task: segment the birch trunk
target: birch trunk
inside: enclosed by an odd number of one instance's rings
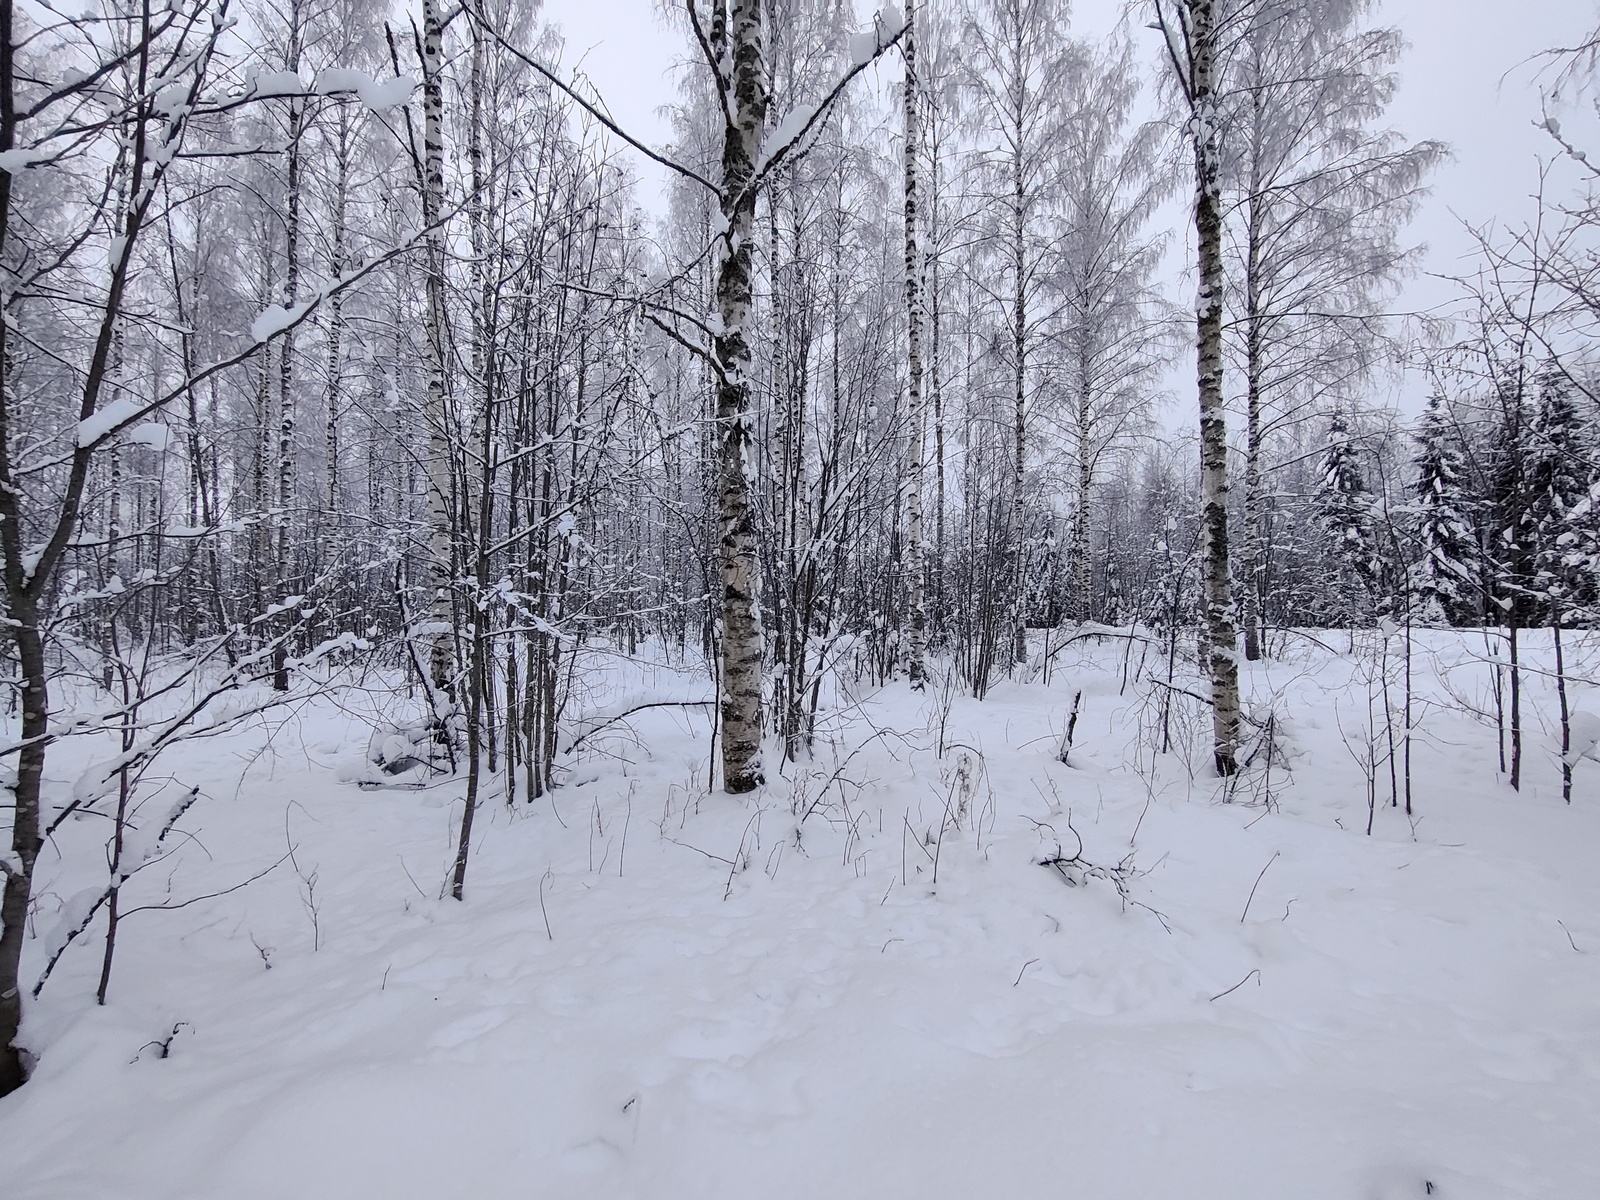
[[[1249,662],[1261,659],[1266,553],[1261,498],[1261,457],[1263,433],[1261,415],[1261,384],[1264,368],[1264,334],[1265,316],[1261,299],[1260,260],[1263,225],[1260,170],[1263,110],[1262,89],[1256,88],[1251,91],[1252,127],[1251,175],[1246,203],[1245,298],[1247,423],[1244,508],[1245,521],[1244,604],[1243,618],[1245,655]]]
[[[939,179],[937,146],[930,158],[931,201],[929,215],[931,249],[929,271],[930,396],[934,431],[934,487],[935,521],[933,586],[936,635],[941,637],[949,618],[945,593],[946,549],[946,436],[941,367],[941,296],[939,230]]]
[[[1200,279],[1197,303],[1197,365],[1200,417],[1202,508],[1203,639],[1212,685],[1214,760],[1219,775],[1235,774],[1240,715],[1237,638],[1232,596],[1227,517],[1228,486],[1226,428],[1224,413],[1222,335],[1223,316],[1222,211],[1219,181],[1219,153],[1215,91],[1216,38],[1214,0],[1189,0],[1187,8],[1191,35],[1190,96],[1193,107],[1192,132],[1196,165],[1195,217]]]
[[[443,164],[442,27],[437,0],[423,0],[423,61],[424,159],[422,204],[426,251],[427,363],[426,412],[428,447],[426,460],[429,527],[429,571],[432,594],[427,616],[430,687],[435,719],[443,721],[453,703],[451,692],[454,665],[451,592],[453,573],[452,548],[452,485],[445,371],[444,235],[442,230]]]
[[[1092,373],[1086,343],[1080,346],[1079,379],[1076,430],[1078,456],[1077,507],[1074,515],[1072,540],[1074,617],[1080,622],[1088,622],[1091,614],[1091,599],[1092,567],[1090,549],[1089,501],[1093,479],[1093,408]]]
[[[1025,593],[1026,571],[1023,491],[1026,461],[1026,377],[1027,317],[1025,204],[1026,200],[1023,156],[1023,134],[1020,116],[1012,148],[1014,188],[1011,239],[1015,289],[1012,301],[1012,330],[1014,369],[1014,409],[1012,487],[1009,536],[1011,540],[1011,620],[1013,644],[1010,656],[1013,664],[1025,664],[1027,660]]]
[[[752,305],[752,247],[757,190],[755,176],[768,102],[764,60],[763,0],[733,0],[729,17],[732,73],[728,83],[728,107],[732,117],[724,131],[721,213],[725,230],[715,289],[720,325],[713,343],[717,367],[716,420],[718,433],[720,564],[723,587],[721,665],[721,752],[724,789],[734,794],[752,791],[764,781],[761,761],[763,644],[758,604],[759,568],[751,507],[751,433],[749,413],[752,355],[746,327]]]
[[[274,599],[293,589],[287,576],[291,554],[289,510],[293,491],[293,447],[296,417],[293,384],[296,331],[292,325],[279,339],[278,406],[275,512],[275,567],[279,592]],[[297,301],[299,266],[301,139],[304,117],[303,99],[290,97],[288,111],[285,231],[285,273],[282,295],[283,308],[292,312]],[[286,65],[289,72],[299,74],[301,37],[299,4],[290,6],[290,39]],[[288,690],[287,645],[280,641],[272,653],[272,687],[279,692]]]
[[[908,628],[906,653],[909,682],[914,691],[925,688],[926,629],[925,556],[923,518],[924,436],[921,291],[921,265],[918,241],[917,156],[920,150],[920,131],[918,119],[914,0],[908,0],[906,7],[907,31],[902,42],[904,61],[904,191],[905,274],[904,289],[908,330],[908,447],[904,486],[906,568],[908,580]]]
[[[342,522],[340,496],[340,411],[342,404],[343,339],[345,327],[342,290],[335,292],[329,301],[325,440],[328,465],[326,499],[329,530]],[[351,125],[349,113],[347,106],[339,111],[335,145],[335,180],[333,202],[333,224],[330,269],[336,279],[346,270],[346,248],[348,213],[348,183],[351,154]]]
[[[20,970],[35,863],[44,843],[41,826],[41,789],[51,733],[48,684],[52,678],[43,635],[54,606],[56,571],[82,518],[94,447],[81,444],[74,447],[58,503],[42,530],[43,544],[24,545],[24,492],[18,481],[12,438],[22,435],[15,406],[11,322],[0,322],[0,586],[3,590],[6,631],[16,650],[21,709],[20,734],[12,792],[11,851],[0,859],[3,890],[0,894],[0,1097],[18,1088],[27,1077],[22,1052],[16,1041],[22,1017]],[[147,101],[141,100],[126,123],[129,205],[114,215],[120,253],[111,255],[109,280],[95,320],[93,343],[77,389],[79,422],[92,418],[110,384],[112,352],[136,242],[148,214],[163,166],[148,169]],[[15,23],[12,0],[0,0],[0,153],[13,151],[20,119],[16,105]],[[151,18],[147,9],[138,30],[134,53],[137,75],[135,95],[147,96]],[[12,211],[11,173],[0,178],[0,251],[6,250]],[[8,284],[0,278],[0,309],[9,307]]]

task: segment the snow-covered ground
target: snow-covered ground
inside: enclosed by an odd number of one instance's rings
[[[840,698],[813,760],[749,798],[707,792],[707,710],[652,708],[585,740],[553,795],[512,812],[492,795],[480,813],[465,904],[441,898],[463,786],[367,791],[341,781],[369,743],[370,713],[355,693],[309,703],[288,718],[176,749],[161,768],[202,791],[174,855],[139,876],[124,905],[173,904],[233,887],[295,851],[256,883],[176,909],[132,914],[123,929],[107,1007],[94,1007],[98,928],[68,950],[24,1028],[41,1061],[29,1085],[0,1103],[0,1155],[6,1200],[681,1198],[1054,1197],[1279,1200],[1600,1196],[1600,762],[1580,762],[1572,805],[1561,802],[1553,687],[1536,675],[1525,698],[1527,777],[1519,794],[1499,775],[1494,730],[1462,707],[1490,708],[1481,637],[1436,634],[1415,665],[1422,731],[1414,751],[1414,820],[1389,805],[1388,765],[1379,762],[1372,837],[1364,769],[1372,712],[1385,750],[1376,635],[1291,639],[1287,656],[1246,674],[1260,719],[1271,710],[1283,757],[1256,763],[1230,798],[1205,768],[1203,714],[1180,693],[1161,755],[1158,686],[1123,680],[1123,642],[1076,643],[1058,656],[1050,685],[1000,683],[985,701],[915,696],[901,686]],[[35,976],[57,910],[92,878],[99,828],[86,817],[43,860]],[[616,666],[585,707],[612,713],[628,695],[705,697],[705,678]],[[66,795],[88,741],[53,758],[52,786]],[[1074,693],[1083,692],[1070,766],[1055,760]],[[1600,644],[1573,648],[1574,674],[1593,679]],[[1095,871],[1040,863],[1078,851]],[[1600,712],[1600,694],[1578,684],[1577,704]]]

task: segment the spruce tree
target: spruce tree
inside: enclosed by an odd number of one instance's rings
[[[1433,394],[1418,424],[1415,495],[1417,500],[1420,553],[1411,570],[1410,587],[1420,622],[1431,625],[1458,624],[1469,620],[1475,609],[1473,580],[1476,576],[1477,547],[1469,518],[1470,502],[1463,485],[1461,460],[1440,394]]]
[[[1529,474],[1534,464],[1532,421],[1527,412],[1527,403],[1520,397],[1500,397],[1501,420],[1487,471],[1488,488],[1483,570],[1490,599],[1498,613],[1489,619],[1524,629],[1535,621],[1534,588],[1536,533]]]
[[[1532,601],[1549,621],[1554,652],[1560,722],[1564,800],[1572,802],[1571,719],[1561,628],[1580,610],[1592,606],[1592,553],[1584,538],[1585,524],[1579,517],[1586,503],[1593,473],[1590,454],[1586,453],[1583,423],[1573,404],[1566,379],[1552,370],[1541,375],[1539,404],[1531,433],[1527,470],[1528,524],[1533,536],[1532,576],[1528,585]]]
[[[1337,570],[1338,586],[1334,602],[1339,616],[1346,624],[1356,621],[1364,590],[1368,599],[1373,596],[1378,572],[1378,560],[1373,541],[1373,502],[1365,483],[1358,454],[1342,411],[1335,410],[1330,421],[1327,450],[1322,459],[1317,498],[1318,515],[1329,542],[1329,551]]]
[[[1593,604],[1592,547],[1577,517],[1586,498],[1593,472],[1585,441],[1585,430],[1565,380],[1551,372],[1540,378],[1540,399],[1528,446],[1526,527],[1531,535],[1531,573],[1526,585],[1541,617],[1570,623],[1577,610]]]

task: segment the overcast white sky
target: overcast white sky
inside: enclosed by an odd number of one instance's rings
[[[1461,272],[1472,247],[1460,221],[1521,223],[1529,216],[1539,156],[1549,157],[1553,145],[1532,123],[1539,117],[1537,66],[1528,61],[1552,45],[1569,44],[1596,22],[1597,0],[1384,0],[1377,19],[1403,30],[1411,46],[1401,66],[1402,84],[1389,123],[1413,139],[1437,138],[1451,145],[1455,158],[1435,174],[1431,193],[1412,227],[1413,239],[1429,244],[1425,271],[1445,275]],[[685,46],[657,14],[655,0],[545,0],[545,16],[565,30],[569,66],[579,58],[623,126],[659,144],[667,130],[656,109],[674,96],[668,71]],[[1073,28],[1083,36],[1098,36],[1110,30],[1122,8],[1121,0],[1079,0],[1073,10]],[[1447,303],[1454,292],[1449,285],[1422,277],[1408,286],[1399,306],[1414,309]],[[646,205],[660,189],[660,170],[639,157]]]

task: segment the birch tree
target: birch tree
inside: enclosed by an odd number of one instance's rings
[[[1168,186],[1158,165],[1159,126],[1132,122],[1140,84],[1130,43],[1120,34],[1104,49],[1085,48],[1074,104],[1064,127],[1055,164],[1058,179],[1061,231],[1050,253],[1061,311],[1058,338],[1059,376],[1066,392],[1063,418],[1075,471],[1075,497],[1068,554],[1072,584],[1068,612],[1079,621],[1091,619],[1093,493],[1111,456],[1128,448],[1150,410],[1158,373],[1168,352],[1167,318],[1152,281],[1166,238],[1150,229],[1151,219]]]
[[[907,457],[904,487],[908,628],[906,655],[909,680],[914,691],[925,687],[927,635],[926,573],[923,501],[926,434],[923,395],[923,311],[921,285],[924,267],[919,245],[918,160],[922,152],[919,113],[922,102],[917,74],[914,0],[906,0],[906,33],[901,43],[904,65],[903,90],[903,216],[905,241],[904,288],[907,329]]]
[[[426,259],[425,294],[426,393],[428,534],[428,563],[430,596],[425,629],[431,704],[434,720],[443,726],[453,705],[454,656],[452,582],[455,576],[453,503],[454,485],[451,473],[450,414],[447,395],[446,354],[444,187],[444,146],[443,25],[438,0],[423,0],[421,48],[423,123],[421,174],[421,211]],[[470,817],[464,820],[463,843],[470,834]]]
[[[1049,167],[1058,149],[1065,123],[1064,105],[1072,83],[1075,49],[1065,34],[1066,6],[1058,0],[982,0],[969,11],[964,39],[972,51],[970,86],[979,106],[975,119],[987,144],[979,151],[992,205],[990,234],[1001,282],[982,285],[1005,316],[1005,363],[1009,376],[1010,471],[1006,536],[1008,657],[1011,664],[1026,663],[1027,476],[1030,414],[1040,385],[1033,361],[1042,330],[1052,315],[1043,299],[1050,204],[1054,194]]]
[[[750,413],[753,373],[749,322],[752,312],[755,217],[758,196],[775,169],[793,153],[854,77],[902,36],[905,26],[898,13],[875,17],[873,31],[852,41],[851,65],[819,105],[793,110],[767,135],[769,93],[765,59],[766,7],[760,0],[711,0],[709,22],[703,20],[699,0],[684,0],[710,76],[723,123],[720,175],[711,187],[718,201],[717,258],[714,323],[710,330],[709,356],[716,379],[717,480],[721,597],[720,728],[723,788],[734,795],[753,790],[765,780],[760,751],[763,728],[763,652],[759,600],[759,566],[751,497],[753,460]]]
[[[1202,655],[1211,680],[1214,766],[1220,776],[1235,774],[1240,724],[1237,618],[1233,597],[1228,522],[1228,469],[1223,369],[1223,211],[1220,173],[1222,148],[1217,86],[1219,36],[1216,0],[1156,0],[1155,13],[1174,80],[1187,113],[1186,138],[1193,155],[1195,175],[1194,219],[1197,239],[1198,292],[1196,302],[1197,375],[1201,442],[1202,567]]]
[[[210,363],[197,362],[185,329],[175,354],[164,343],[175,323],[147,269],[171,219],[169,179],[185,169],[186,157],[227,157],[225,146],[191,147],[197,124],[213,135],[226,131],[229,112],[302,89],[255,80],[241,95],[221,92],[231,14],[226,1],[69,19],[42,31],[0,2],[0,259],[0,378],[0,573],[9,639],[16,650],[22,693],[20,739],[6,751],[17,755],[10,853],[0,860],[0,1094],[21,1084],[25,1067],[16,1039],[22,1011],[20,962],[39,852],[48,828],[42,787],[49,748],[75,728],[60,722],[51,685],[71,636],[68,623],[111,594],[159,589],[168,581],[160,553],[174,536],[165,523],[166,477],[159,465],[141,481],[131,535],[148,546],[148,568],[94,596],[62,592],[95,540],[81,538],[101,480],[117,475],[115,446],[167,447],[170,434],[162,419],[313,314],[320,299],[364,274],[355,270],[290,308],[274,305],[257,315],[246,335],[233,330]],[[233,667],[155,732],[139,732],[120,760],[125,768],[146,761],[242,674]],[[178,369],[139,379],[117,368],[133,333],[151,362],[176,362]],[[267,620],[265,612],[225,627],[194,663],[202,664],[244,629]],[[172,627],[150,602],[143,622],[147,645]],[[65,76],[39,58],[47,54],[82,64]],[[291,627],[260,648],[267,657],[295,630]],[[188,528],[185,541],[214,536],[217,530]],[[137,697],[123,715],[134,721]],[[38,353],[48,330],[49,354]]]
[[[1233,133],[1225,152],[1224,191],[1233,208],[1225,249],[1236,315],[1229,344],[1242,372],[1245,400],[1243,615],[1246,658],[1259,658],[1267,554],[1263,461],[1267,439],[1331,392],[1345,396],[1369,376],[1387,333],[1382,305],[1415,256],[1399,237],[1431,170],[1447,153],[1437,141],[1413,143],[1380,125],[1397,83],[1394,67],[1404,45],[1399,31],[1364,25],[1376,4],[1369,0],[1308,4],[1301,0],[1252,0],[1235,9],[1219,85]]]

